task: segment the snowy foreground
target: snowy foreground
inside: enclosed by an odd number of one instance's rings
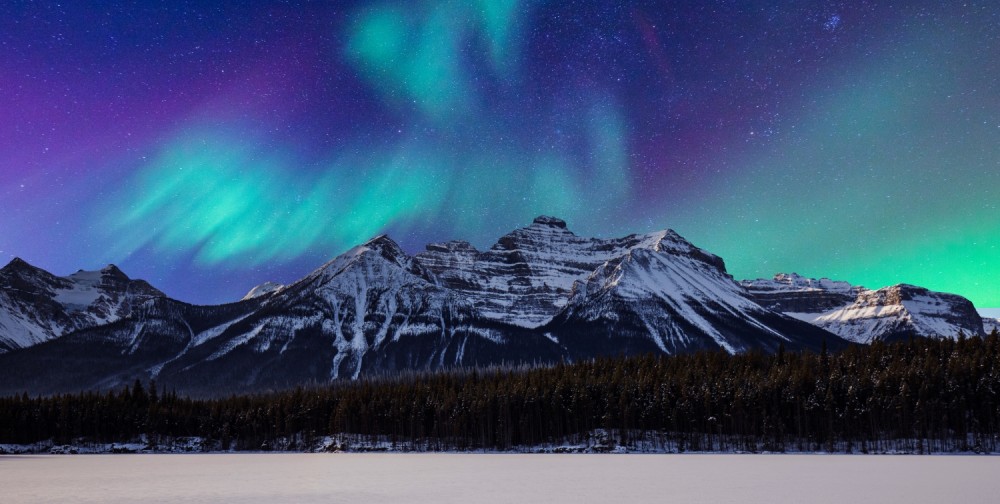
[[[976,444],[971,436],[964,447],[951,442],[913,439],[882,441],[878,443],[856,443],[816,444],[806,441],[764,442],[750,443],[738,436],[697,436],[655,432],[632,431],[626,432],[597,430],[581,436],[540,445],[518,446],[506,451],[462,449],[444,440],[401,441],[388,438],[344,434],[311,438],[283,438],[254,450],[233,450],[220,442],[191,437],[149,439],[146,435],[125,443],[95,443],[79,440],[70,444],[60,444],[47,441],[31,444],[0,444],[0,455],[182,454],[221,454],[282,452],[287,453],[441,453],[464,454],[800,454],[852,454],[907,455],[941,454],[956,455],[990,455],[989,451]]]
[[[562,455],[348,454],[333,456],[305,454],[227,454],[219,455],[50,456],[0,457],[0,485],[5,503],[156,503],[181,502],[200,504],[231,502],[250,503],[467,503],[536,502],[559,503],[653,502],[714,503],[808,503],[899,502],[910,504],[945,502],[979,503],[995,502],[1000,488],[1000,457],[949,456],[945,457],[892,456],[888,457],[797,455],[622,455],[594,456]]]

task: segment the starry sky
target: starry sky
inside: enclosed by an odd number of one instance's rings
[[[262,281],[292,282],[337,254],[377,234],[387,233],[412,253],[433,241],[463,238],[482,248],[540,214],[560,216],[581,236],[614,236],[670,228],[724,259],[735,278],[769,277],[780,271],[841,279],[873,288],[903,282],[966,295],[979,307],[1000,307],[1000,9],[996,1],[562,1],[516,0],[238,1],[41,2],[13,0],[0,5],[0,261],[17,256],[60,275],[113,263],[182,300],[204,304],[234,300]]]

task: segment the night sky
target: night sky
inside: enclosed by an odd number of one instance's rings
[[[482,248],[541,213],[563,217],[580,236],[615,236],[670,228],[724,259],[735,278],[769,277],[778,271],[830,277],[874,288],[902,282],[965,295],[979,307],[1000,307],[1000,5],[996,2],[834,2],[426,0],[358,2],[225,2],[223,7],[174,0],[161,2],[2,2],[0,9],[0,262],[17,256],[60,275],[113,263],[184,301],[210,303],[234,300],[265,279],[289,283],[352,246],[385,231],[412,253],[433,241],[465,239]]]

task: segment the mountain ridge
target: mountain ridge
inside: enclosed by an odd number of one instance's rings
[[[733,354],[757,348],[765,351],[840,348],[848,344],[834,324],[810,323],[784,305],[793,302],[815,307],[817,298],[824,309],[843,308],[869,290],[831,281],[815,281],[796,276],[738,282],[727,272],[723,258],[697,247],[670,229],[615,238],[584,238],[573,233],[562,219],[540,215],[529,225],[506,234],[484,251],[462,240],[428,244],[423,252],[409,255],[387,235],[379,235],[335,257],[288,285],[262,284],[234,303],[200,307],[171,299],[162,294],[131,303],[112,318],[74,325],[61,334],[0,355],[0,392],[29,389],[37,393],[57,393],[79,387],[106,388],[150,377],[183,391],[206,394],[271,389],[393,372],[526,363],[542,364],[594,358],[603,355],[668,354],[717,349]],[[46,282],[125,287],[142,287],[115,267],[99,273],[78,271],[79,278],[56,277],[18,260],[2,270],[23,271],[44,296],[17,300],[22,308],[58,297]],[[105,299],[123,299],[124,294],[110,290]],[[66,312],[72,303],[52,301]],[[917,287],[899,294],[912,295]],[[0,292],[9,298],[15,290]]]
[[[794,274],[778,273],[771,279],[744,280],[740,283],[762,304],[772,309],[831,331],[852,342],[865,343],[899,340],[911,337],[958,337],[959,333],[969,336],[983,336],[986,332],[987,319],[980,316],[970,301],[958,295],[931,291],[925,288],[903,283],[875,289],[852,285],[847,282],[825,279],[810,279]]]
[[[143,280],[132,280],[113,264],[94,271],[79,270],[67,276],[56,276],[43,269],[33,266],[18,256],[0,269],[0,351],[8,351],[48,341],[74,330],[113,322],[130,316],[136,305],[155,298],[164,298],[167,296]]]

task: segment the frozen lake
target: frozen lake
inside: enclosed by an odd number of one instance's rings
[[[813,503],[904,502],[908,504],[947,502],[978,503],[997,502],[1000,491],[1000,457],[954,456],[747,455],[518,455],[416,454],[201,454],[177,455],[0,456],[0,490],[4,503],[223,503],[468,503],[551,502],[584,503],[628,502],[739,503],[808,502]]]

